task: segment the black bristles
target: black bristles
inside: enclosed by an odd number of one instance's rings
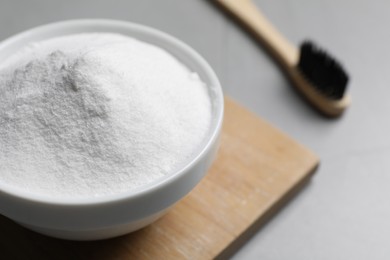
[[[300,51],[300,57],[298,67],[308,81],[323,94],[330,98],[337,100],[342,98],[345,92],[348,81],[348,76],[340,64],[332,57],[309,41],[305,41],[301,46]]]

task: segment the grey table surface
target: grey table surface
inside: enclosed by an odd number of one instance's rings
[[[304,190],[235,254],[234,259],[390,259],[390,137],[390,101],[390,56],[390,33],[388,29],[390,1],[338,0],[254,0],[257,4],[281,32],[295,44],[307,38],[313,39],[328,50],[343,63],[351,75],[350,92],[353,98],[353,104],[344,116],[338,120],[328,120],[313,112],[296,94],[274,64],[258,45],[208,1],[202,0],[118,0],[114,1],[96,0],[38,1],[0,0],[0,40],[31,27],[60,20],[79,18],[106,18],[132,21],[157,28],[177,37],[190,45],[205,57],[218,74],[226,94],[231,96],[251,110],[317,153],[321,159],[321,166],[310,185]]]

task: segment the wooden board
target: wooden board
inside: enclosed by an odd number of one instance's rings
[[[0,256],[5,259],[184,259],[199,259],[224,258],[232,253],[269,218],[305,183],[317,167],[319,160],[313,153],[227,98],[221,146],[217,158],[205,179],[188,195],[161,219],[148,227],[128,235],[110,240],[90,242],[79,242],[67,241],[46,237],[27,230],[0,215]]]

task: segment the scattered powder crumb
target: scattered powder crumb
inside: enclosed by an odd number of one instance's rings
[[[86,197],[120,193],[139,187],[176,170],[190,158],[203,142],[211,121],[211,105],[206,86],[196,74],[192,72],[167,52],[155,46],[119,34],[93,33],[64,36],[36,43],[15,54],[0,66],[0,181],[8,185],[16,186],[36,193],[58,197]]]

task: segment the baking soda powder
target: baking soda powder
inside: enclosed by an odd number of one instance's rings
[[[58,197],[85,197],[121,193],[151,182],[178,169],[189,160],[200,147],[209,129],[211,118],[211,103],[205,84],[192,72],[167,52],[155,46],[117,34],[96,33],[65,36],[36,43],[23,49],[0,66],[0,182],[36,193]]]

